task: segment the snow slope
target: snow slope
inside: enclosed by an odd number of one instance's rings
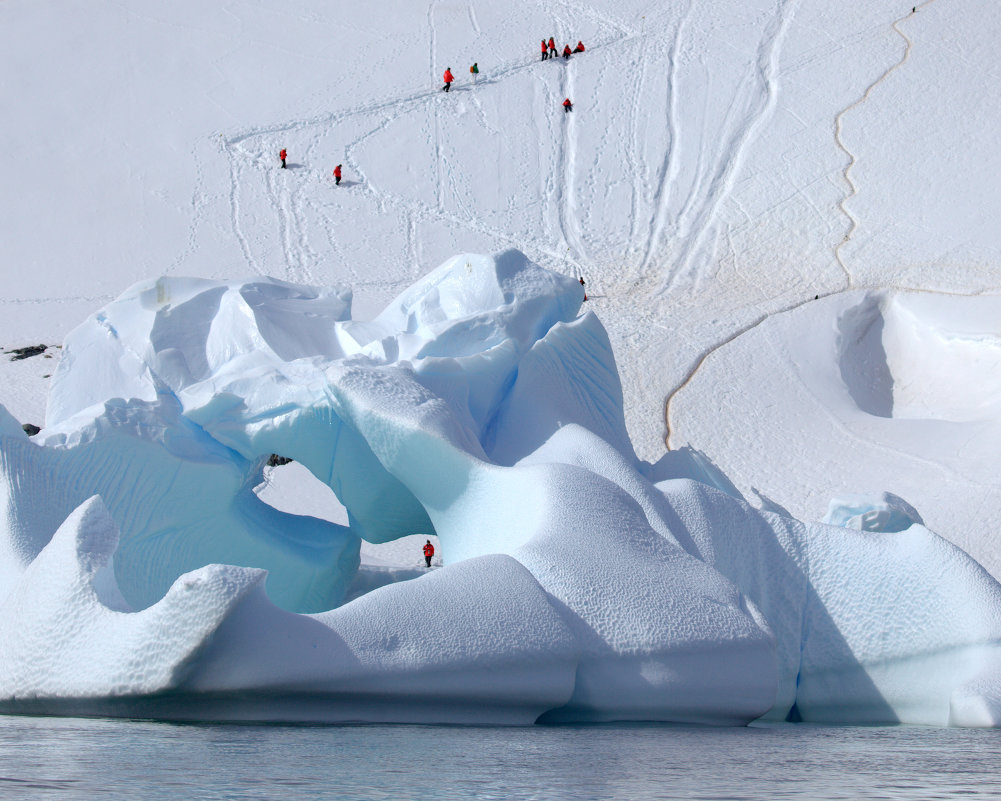
[[[677,4],[521,2],[516,11],[481,4],[391,3],[375,21],[365,8],[322,8],[295,1],[265,7],[232,2],[207,8],[184,1],[156,9],[100,2],[76,9],[16,0],[0,8],[0,49],[8,73],[23,76],[0,87],[9,118],[10,179],[0,191],[0,239],[5,245],[3,344],[58,343],[75,323],[139,279],[166,274],[218,277],[259,273],[300,282],[354,286],[360,315],[376,311],[413,280],[458,251],[492,252],[515,246],[541,265],[584,274],[611,338],[626,388],[627,423],[642,457],[660,458],[664,433],[663,402],[706,351],[770,313],[845,287],[895,283],[965,292],[997,288],[997,213],[995,82],[980,80],[999,24],[988,0],[925,2],[913,16],[905,3],[833,4],[812,0],[759,0]],[[589,46],[569,61],[538,62],[537,39],[544,34]],[[443,97],[438,79],[447,65],[460,77],[456,90]],[[478,87],[469,87],[466,67],[476,59],[482,71]],[[345,183],[334,189],[329,176],[334,164],[345,163]],[[293,170],[276,171],[279,148],[288,147]],[[572,94],[576,112],[564,116],[558,104]],[[41,420],[41,396],[31,416]]]

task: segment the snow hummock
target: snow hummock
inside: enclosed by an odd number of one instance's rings
[[[922,523],[967,551],[996,577],[1001,577],[1001,554],[997,532],[1001,523],[1001,489],[995,477],[1001,431],[1001,295],[965,296],[894,290],[871,290],[841,293],[807,303],[790,312],[775,315],[712,353],[670,403],[672,447],[688,444],[705,452],[743,491],[758,490],[799,518],[845,523],[844,513],[829,514],[829,506],[858,507],[846,517],[865,514],[870,503],[887,492],[903,501],[903,516]]]
[[[1001,585],[964,553],[921,525],[915,511],[886,495],[882,503],[912,524],[882,521],[880,532],[805,522],[752,507],[715,464],[691,449],[650,464],[637,459],[625,430],[622,393],[608,338],[594,313],[580,314],[583,293],[577,280],[541,269],[517,251],[452,257],[366,322],[351,319],[351,293],[261,278],[223,281],[166,277],[134,286],[71,332],[54,379],[47,427],[30,441],[10,415],[0,409],[0,643],[0,710],[137,715],[200,719],[509,723],[634,720],[743,724],[755,719],[1001,725]],[[267,501],[274,481],[294,481],[305,469],[313,481],[297,508]],[[413,550],[433,536],[441,563],[425,570]],[[264,469],[271,453],[295,460],[291,465]],[[413,543],[410,557],[393,557],[400,543]],[[880,511],[870,498],[855,516]]]

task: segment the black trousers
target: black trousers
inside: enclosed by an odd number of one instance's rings
[[[432,558],[431,556],[425,556],[426,564],[427,567],[430,567]]]
[[[449,92],[451,83],[449,82],[443,86],[443,91],[448,92]]]

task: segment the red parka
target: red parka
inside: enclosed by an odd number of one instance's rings
[[[454,79],[450,69],[446,69],[443,77],[446,84],[453,82]]]
[[[556,49],[554,38],[555,37],[551,37],[549,40],[548,45],[549,49],[554,50]]]
[[[279,158],[283,160],[287,159],[287,153],[286,149],[282,149],[279,154]]]
[[[423,548],[423,552],[425,557],[429,558],[434,555],[434,546],[428,541]]]
[[[584,52],[585,48],[581,41],[578,41],[577,45],[574,51],[575,53],[578,52]]]
[[[545,40],[541,40],[541,52],[544,54],[548,52],[548,48],[547,44]]]
[[[563,53],[564,56],[568,56],[572,54],[572,52],[570,47],[567,43],[564,48]]]
[[[333,174],[335,178],[342,178],[341,165],[338,165],[333,169]]]

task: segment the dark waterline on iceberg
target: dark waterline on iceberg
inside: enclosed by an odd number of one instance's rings
[[[861,728],[790,725],[743,728],[714,728],[631,725],[506,728],[383,726],[182,725],[144,721],[0,716],[0,798],[46,798],[241,799],[248,798],[381,800],[386,799],[570,799],[588,801],[603,799],[932,799],[1001,797],[1001,731],[912,727]]]

